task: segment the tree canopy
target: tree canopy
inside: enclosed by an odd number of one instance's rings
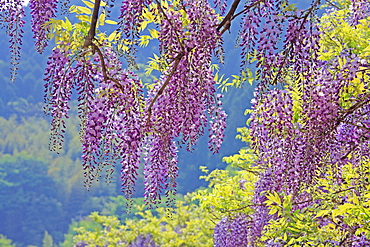
[[[222,107],[222,95],[216,89],[217,85],[226,86],[227,82],[217,73],[218,63],[224,62],[223,38],[238,19],[241,20],[237,44],[241,50],[240,74],[235,76],[231,84],[239,88],[244,82],[254,83],[256,87],[251,109],[246,112],[250,117],[241,137],[248,143],[250,150],[244,150],[236,160],[246,157],[240,168],[251,174],[238,181],[241,187],[248,186],[254,193],[243,196],[247,205],[238,209],[232,202],[214,229],[214,242],[216,246],[259,246],[310,245],[318,243],[322,246],[364,244],[370,239],[369,220],[369,112],[370,28],[370,2],[366,0],[311,1],[305,8],[299,8],[287,0],[205,1],[195,0],[124,0],[119,3],[108,0],[82,1],[85,6],[68,6],[68,1],[31,0],[30,4],[36,49],[41,53],[52,39],[53,45],[45,73],[45,112],[51,116],[51,132],[50,149],[58,152],[62,147],[72,92],[77,92],[79,117],[81,121],[82,163],[88,187],[103,174],[109,179],[117,162],[121,165],[122,191],[129,200],[132,196],[140,162],[144,163],[145,202],[149,206],[160,203],[164,194],[168,206],[174,205],[177,171],[177,148],[184,145],[189,152],[208,128],[209,134],[209,148],[213,153],[218,152],[223,139],[227,116]],[[0,22],[6,27],[12,53],[11,80],[15,80],[21,45],[24,10],[22,0],[0,0]],[[148,61],[144,71],[155,78],[149,82],[139,79],[135,57],[150,42],[158,42],[158,51]],[[57,15],[57,10],[73,13],[75,19]],[[118,13],[113,11],[113,6],[120,6]],[[332,236],[330,242],[325,236]]]

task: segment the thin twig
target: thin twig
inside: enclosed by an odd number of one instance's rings
[[[97,45],[92,42],[90,45],[93,47],[93,51],[96,51],[98,54],[100,59],[104,81],[108,81],[109,80],[115,83],[117,87],[121,90],[122,94],[124,92],[123,89],[122,85],[120,84],[118,80],[115,79],[108,76],[107,71],[106,64],[105,66],[104,56],[100,49]]]

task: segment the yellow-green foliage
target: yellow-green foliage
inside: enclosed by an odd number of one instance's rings
[[[253,196],[255,177],[252,173],[245,171],[236,171],[235,174],[231,176],[229,171],[225,170],[214,170],[206,176],[201,177],[210,182],[209,188],[205,189],[199,190],[193,194],[193,199],[199,199],[201,207],[211,213],[213,220],[217,221],[223,217],[225,213],[231,213],[235,211],[239,212],[243,212],[247,214],[251,214],[252,210],[250,207]],[[201,167],[203,171],[208,173],[205,167]]]
[[[90,27],[91,20],[94,4],[94,0],[82,0],[84,6],[71,5],[69,12],[74,14],[80,22],[72,23],[66,16],[63,21],[62,19],[52,19],[46,24],[50,25],[50,33],[48,34],[48,38],[55,39],[57,46],[61,44],[68,44],[68,48],[72,51],[83,51],[85,38],[88,34]],[[121,34],[119,32],[115,31],[109,34],[104,33],[99,31],[98,27],[107,24],[118,24],[115,21],[106,19],[106,14],[104,10],[99,16],[97,23],[97,31],[95,39],[101,44],[104,43],[106,47],[116,43]],[[126,50],[127,46],[121,43],[116,46],[120,50]],[[107,5],[103,2],[101,2],[101,6]]]
[[[336,173],[338,166],[325,172],[314,187],[306,190],[308,195],[306,203],[312,204],[302,210],[294,209],[298,204],[292,204],[292,195],[280,195],[276,193],[270,193],[266,202],[270,209],[270,214],[277,214],[279,218],[271,221],[266,229],[262,240],[273,239],[277,241],[282,240],[286,241],[286,246],[333,246],[333,243],[327,243],[328,240],[340,242],[350,235],[354,234],[359,235],[363,234],[370,239],[370,185],[367,178],[364,174],[370,174],[370,162],[366,161],[362,166],[354,167],[349,163],[345,165],[340,173]],[[320,222],[325,222],[325,224],[320,224]]]
[[[352,54],[355,54],[365,64],[370,63],[370,17],[360,20],[358,24],[354,25],[348,22],[348,19],[352,11],[350,7],[351,1],[345,0],[341,0],[336,3],[340,8],[336,11],[323,15],[320,21],[321,30],[323,31],[320,41],[320,59],[327,61],[337,59],[341,70],[348,59],[351,59],[341,52],[350,50]],[[360,71],[357,72],[355,79],[351,81],[348,87],[344,91],[342,95],[341,102],[342,107],[347,108],[351,106],[351,101],[360,94],[364,93],[368,93],[368,89],[365,89],[364,82],[370,80],[369,76],[364,73],[366,68],[367,67],[360,67]]]
[[[13,243],[12,245],[12,240],[6,238],[4,235],[0,234],[0,246],[5,247],[16,247]]]
[[[150,210],[142,211],[138,212],[139,219],[127,219],[123,224],[114,216],[104,216],[100,215],[96,212],[89,216],[92,221],[99,223],[100,227],[93,230],[88,230],[84,227],[76,228],[77,234],[73,239],[74,243],[84,242],[90,246],[116,246],[120,243],[122,247],[134,241],[139,236],[146,236],[150,235],[156,244],[160,246],[213,246],[212,231],[214,224],[208,220],[207,214],[198,206],[195,204],[178,201],[175,209],[169,218],[167,210],[163,207],[158,208],[154,212]]]
[[[256,173],[256,169],[252,165],[255,159],[255,155],[247,148],[243,148],[236,154],[229,157],[226,157],[222,160],[231,165],[225,170],[215,170],[209,173],[206,167],[200,167],[208,175],[206,176],[200,177],[209,182],[209,188],[196,191],[192,195],[194,200],[199,200],[201,207],[211,213],[213,220],[217,221],[223,217],[225,213],[232,214],[236,212],[242,212],[246,214],[250,214],[254,211],[250,207],[254,191],[254,184],[257,178]],[[238,131],[241,134],[237,137],[248,143],[249,141],[249,130],[246,128],[239,128]]]
[[[370,17],[359,21],[358,25],[353,25],[347,21],[351,13],[350,5],[353,1],[344,0],[346,1],[341,0],[336,3],[339,7],[339,9],[329,14],[324,14],[320,20],[320,26],[323,33],[320,40],[320,47],[321,59],[329,61],[346,49],[351,49],[352,52],[364,59],[368,59],[370,55]]]

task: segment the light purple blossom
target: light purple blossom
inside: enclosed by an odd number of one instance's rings
[[[32,30],[34,34],[33,38],[35,39],[35,45],[38,52],[42,53],[47,45],[48,39],[47,35],[49,32],[50,26],[46,23],[56,16],[57,2],[56,0],[30,0],[29,6],[30,6],[32,18],[31,22]]]

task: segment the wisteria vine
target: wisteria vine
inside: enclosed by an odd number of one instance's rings
[[[271,214],[267,203],[267,193],[276,192],[282,195],[292,195],[293,211],[303,209],[316,203],[304,190],[314,185],[323,174],[337,166],[336,174],[339,184],[341,180],[340,167],[350,162],[356,168],[369,158],[369,137],[368,119],[369,95],[364,90],[357,95],[349,89],[354,81],[359,80],[367,90],[368,85],[366,79],[369,75],[369,69],[366,61],[361,59],[352,49],[346,49],[329,60],[320,59],[320,38],[325,37],[317,19],[316,13],[321,1],[313,1],[311,7],[305,10],[287,9],[285,1],[251,1],[245,5],[248,10],[244,14],[240,42],[242,49],[242,56],[246,59],[241,66],[247,66],[249,61],[256,61],[257,68],[256,77],[258,81],[252,108],[253,112],[250,119],[251,145],[258,158],[256,166],[263,171],[259,173],[259,179],[255,186],[253,203],[254,213],[244,218],[248,223],[243,237],[238,234],[228,237],[230,242],[237,238],[246,238],[248,242],[240,246],[286,246],[282,238],[274,240],[260,241],[271,220],[278,220],[278,214]],[[224,239],[233,232],[228,228],[232,224],[246,225],[245,221],[233,220],[226,216],[217,225],[214,236],[216,246],[227,246]],[[368,1],[352,1],[352,11],[347,21],[355,26],[360,19],[368,17]],[[364,235],[358,236],[354,235],[332,244],[341,245],[363,246],[368,240]],[[343,224],[339,227],[346,229],[349,225]],[[337,9],[327,9],[328,14]],[[341,199],[347,201],[346,196]]]
[[[49,58],[45,74],[45,111],[52,116],[50,149],[58,151],[62,148],[71,97],[74,89],[78,94],[78,110],[81,121],[82,163],[88,187],[105,172],[109,178],[118,162],[121,167],[122,191],[128,199],[132,197],[141,161],[144,167],[145,202],[150,206],[160,203],[164,195],[168,206],[173,204],[176,188],[178,144],[185,145],[189,152],[208,128],[209,132],[209,149],[214,153],[218,152],[224,136],[227,115],[222,109],[221,94],[217,93],[213,72],[211,68],[213,57],[222,56],[222,37],[239,15],[242,19],[238,42],[241,48],[242,64],[242,75],[252,63],[257,69],[255,75],[257,83],[251,118],[251,147],[258,158],[255,166],[262,170],[255,186],[254,213],[249,216],[238,214],[225,216],[216,226],[214,237],[216,246],[276,245],[273,241],[261,242],[260,238],[270,221],[277,219],[277,215],[271,215],[264,204],[267,199],[267,191],[293,196],[294,209],[303,208],[310,199],[304,190],[308,185],[316,184],[318,178],[334,165],[341,167],[349,162],[358,167],[364,159],[369,158],[369,139],[370,125],[368,116],[370,96],[366,91],[354,92],[351,88],[353,81],[358,80],[368,89],[369,64],[367,60],[358,58],[351,46],[325,60],[320,57],[325,51],[319,46],[327,31],[321,28],[317,13],[323,1],[313,0],[308,8],[303,10],[291,6],[288,0],[233,0],[227,13],[227,1],[216,0],[211,4],[221,12],[217,14],[208,1],[196,0],[172,1],[146,0],[122,0],[117,29],[113,36],[102,33],[97,29],[105,20],[99,17],[104,1],[96,0],[88,22],[82,18],[82,23],[64,23],[63,32],[79,32],[60,36]],[[134,64],[141,33],[148,30],[159,42],[159,77],[146,89],[131,67],[124,69],[120,59],[121,54],[126,57],[130,65]],[[11,80],[14,81],[20,56],[24,9],[23,0],[0,0],[0,21],[10,38],[12,58]],[[44,51],[52,28],[50,21],[56,16],[58,4],[51,0],[31,0],[30,7],[36,48],[40,53]],[[369,16],[370,2],[365,0],[352,0],[348,24],[357,25]],[[353,241],[367,241],[364,236],[357,236]],[[152,25],[153,29],[146,29],[146,25]],[[334,10],[327,8],[327,14]]]
[[[173,205],[176,192],[177,162],[178,144],[183,145],[190,151],[208,127],[210,133],[209,149],[214,153],[218,152],[222,142],[226,125],[226,113],[222,110],[221,95],[216,93],[214,77],[211,68],[214,50],[220,46],[222,39],[217,30],[218,18],[209,3],[196,0],[183,1],[167,6],[158,1],[122,1],[120,12],[117,33],[122,40],[129,48],[123,52],[106,39],[102,40],[97,37],[100,14],[102,1],[97,0],[94,5],[88,30],[82,31],[78,25],[70,25],[69,30],[78,29],[78,35],[72,34],[68,37],[58,34],[57,44],[49,58],[45,75],[45,112],[51,115],[51,136],[50,149],[58,151],[62,148],[72,91],[76,90],[78,94],[78,110],[81,121],[82,163],[88,187],[104,173],[109,178],[118,162],[121,166],[122,191],[128,199],[132,197],[140,163],[144,162],[145,200],[147,205],[151,206],[161,202],[163,195],[167,198],[167,205]],[[165,66],[160,77],[146,93],[141,82],[132,70],[123,70],[119,57],[124,54],[130,64],[134,64],[134,54],[140,35],[144,12],[151,13],[158,29],[159,50],[162,62]],[[31,1],[30,5],[35,42],[38,51],[43,52],[47,44],[48,33],[56,30],[57,21],[50,22],[57,12],[57,4],[53,1]],[[226,2],[215,2],[223,14],[226,7]],[[76,37],[83,33],[87,36],[83,39]]]

